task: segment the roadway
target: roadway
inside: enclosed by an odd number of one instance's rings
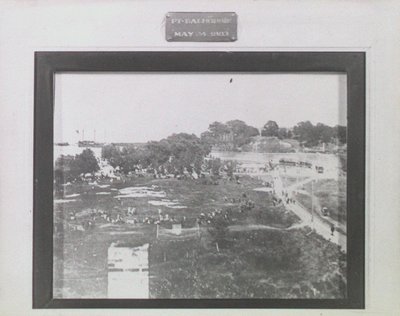
[[[303,225],[311,227],[314,231],[325,239],[330,241],[336,244],[341,246],[342,250],[347,251],[347,236],[339,231],[335,230],[332,236],[331,231],[331,224],[328,222],[321,219],[318,215],[307,209],[296,201],[295,203],[287,203],[283,202],[285,207],[297,215],[300,219]],[[302,186],[306,183],[315,179],[309,178],[296,184],[294,184],[289,187],[285,187],[282,181],[280,172],[279,167],[271,172],[273,179],[274,187],[276,195],[284,201],[286,200],[282,193],[285,192],[291,193],[288,189],[293,191]],[[295,199],[295,195],[292,195],[291,198]]]

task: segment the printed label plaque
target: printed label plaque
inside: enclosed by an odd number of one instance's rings
[[[233,12],[171,12],[166,14],[166,40],[170,42],[231,42],[237,40],[237,14]]]

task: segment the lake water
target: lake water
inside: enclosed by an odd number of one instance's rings
[[[327,169],[335,169],[340,168],[340,162],[338,156],[333,154],[315,153],[269,153],[247,152],[216,151],[215,151],[211,151],[210,157],[219,158],[222,160],[233,160],[245,163],[250,163],[265,164],[272,160],[273,163],[278,163],[280,159],[285,159],[297,161],[309,162],[315,165],[322,166]],[[54,146],[54,162],[60,155],[73,155],[80,154],[84,149],[88,148],[92,150],[97,158],[101,158],[101,147],[80,147],[77,145],[70,145],[68,146]]]
[[[214,158],[219,158],[222,160],[234,160],[240,162],[265,164],[272,160],[273,163],[278,163],[280,159],[285,159],[289,160],[298,161],[309,162],[315,165],[323,166],[329,168],[339,168],[339,159],[336,155],[332,154],[314,153],[269,153],[247,152],[235,152],[223,151],[225,152],[212,151],[210,156]]]

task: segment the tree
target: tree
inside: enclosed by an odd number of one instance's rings
[[[123,156],[122,158],[121,152],[118,147],[112,144],[108,145],[105,145],[102,149],[102,158],[108,161],[111,166],[115,168],[117,167],[121,167],[121,165],[123,161]]]
[[[211,172],[213,176],[218,177],[220,173],[220,169],[222,164],[221,165],[221,160],[218,158],[211,160]]]
[[[244,145],[250,142],[252,137],[259,135],[259,133],[257,129],[251,126],[247,125],[244,121],[238,120],[233,120],[226,122],[226,125],[233,134],[234,137],[233,140],[235,147],[239,147]]]
[[[229,179],[233,179],[234,171],[236,167],[236,162],[234,161],[228,161],[226,165],[226,172]]]
[[[123,147],[121,151],[116,155],[115,159],[113,159],[113,164],[116,164],[124,174],[128,174],[130,171],[134,171],[141,162],[141,161],[146,160],[142,152],[142,150],[138,149],[133,146],[128,145],[128,146]]]
[[[211,145],[208,143],[203,141],[193,134],[180,133],[178,134],[174,134],[168,137],[166,140],[168,142],[170,150],[170,155],[173,159],[172,158],[172,163],[175,167],[175,168],[179,173],[183,173],[185,168],[190,174],[194,171],[199,175],[201,171],[201,167],[204,157],[210,153],[211,149]]]
[[[196,156],[194,163],[194,170],[196,173],[196,174],[200,176],[201,174],[203,162],[203,158],[197,157]]]
[[[54,175],[55,193],[57,197],[62,197],[64,192],[64,187],[62,184],[73,181],[80,174],[74,174],[71,170],[72,162],[74,159],[74,157],[70,155],[64,156],[66,155],[62,155],[56,160],[54,170]]]
[[[306,146],[315,146],[321,143],[328,143],[332,142],[339,132],[339,127],[337,126],[333,128],[327,125],[318,122],[315,126],[309,121],[299,122],[293,129],[295,136]],[[343,137],[343,130],[341,127],[340,132]]]
[[[261,133],[262,136],[273,136],[277,137],[279,134],[279,128],[278,124],[274,121],[269,120],[264,126]]]
[[[302,121],[304,122],[300,122],[293,128],[293,132],[300,142],[302,142],[307,146],[313,146],[317,145],[319,141],[318,136],[315,132],[314,125],[309,121]]]
[[[228,228],[229,223],[227,219],[220,215],[216,215],[213,219],[211,223],[211,226],[208,231],[212,237],[214,242],[215,242],[218,250],[221,245],[223,247],[225,244],[227,240],[227,235],[229,231],[229,226]]]
[[[336,125],[334,128],[334,133],[338,139],[341,144],[346,144],[347,142],[347,128],[346,126]]]
[[[208,129],[212,134],[214,138],[217,138],[225,134],[230,132],[229,128],[225,124],[216,121],[210,124]]]
[[[152,141],[147,143],[145,147],[147,151],[149,154],[149,158],[151,162],[152,167],[156,168],[161,165],[167,162],[169,159],[171,155],[172,145],[168,140],[163,140],[159,141]]]
[[[86,149],[80,154],[75,155],[75,157],[70,155],[66,156],[63,155],[58,158],[55,163],[54,173],[54,177],[56,185],[56,190],[59,190],[58,185],[76,180],[81,174],[89,173],[93,173],[99,170],[99,166],[92,150]]]
[[[159,173],[164,174],[165,172],[172,173],[176,175],[184,173],[185,169],[190,173],[195,172],[200,174],[204,158],[211,152],[211,144],[193,134],[177,133],[159,141],[150,141],[144,146],[138,148],[134,146],[124,146],[121,150],[112,145],[105,146],[102,151],[103,158],[107,159],[113,167],[119,167],[122,172],[127,173],[141,167]]]
[[[232,120],[225,123],[218,122],[214,122],[209,125],[208,131],[201,133],[201,140],[212,146],[215,145],[222,145],[223,148],[236,149],[242,146],[251,142],[252,137],[256,136],[260,133],[256,128],[248,125],[244,121],[238,120]]]
[[[290,138],[289,135],[291,134],[289,130],[287,128],[281,127],[283,128],[279,128],[278,133],[278,135],[277,135],[279,139],[285,139]]]
[[[75,170],[80,174],[93,173],[99,170],[100,169],[96,158],[92,150],[90,149],[84,149],[81,154],[76,155],[74,160],[73,161],[72,165]]]
[[[206,132],[201,133],[200,138],[202,142],[209,145],[210,146],[215,145],[217,141],[213,133],[209,130],[205,131]]]
[[[63,183],[74,180],[76,176],[80,175],[78,174],[73,174],[72,166],[73,164],[74,156],[68,155],[62,155],[56,160],[54,169],[56,184],[58,180],[61,183]]]
[[[324,124],[320,123],[317,123],[317,124],[314,128],[319,141],[321,142],[328,143],[332,141],[332,137],[333,138],[335,133],[333,128]]]
[[[119,151],[117,147],[114,144],[111,144],[103,146],[101,151],[101,155],[103,159],[109,160],[115,156]]]

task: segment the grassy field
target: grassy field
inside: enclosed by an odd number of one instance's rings
[[[151,281],[150,286],[152,297],[165,298],[314,298],[339,298],[345,296],[346,282],[344,275],[346,267],[344,255],[340,253],[336,246],[329,244],[317,235],[306,230],[288,231],[260,230],[247,232],[236,232],[230,234],[228,244],[218,252],[206,237],[202,241],[177,242],[172,245],[160,242],[153,244],[151,262]],[[164,261],[162,252],[168,247],[168,258]]]
[[[345,288],[345,262],[336,246],[305,230],[284,230],[299,221],[297,217],[280,206],[273,206],[272,197],[266,193],[253,191],[262,182],[249,177],[242,177],[239,185],[234,181],[220,180],[218,185],[205,184],[200,180],[155,179],[146,177],[129,179],[124,182],[106,182],[94,184],[73,184],[65,187],[66,198],[55,206],[55,281],[54,288],[55,297],[74,298],[103,298],[107,296],[107,250],[112,242],[135,243],[150,243],[149,257],[150,273],[150,296],[154,298],[171,297],[179,298],[190,297],[316,297],[320,298],[343,297]],[[189,238],[156,238],[156,224],[144,224],[110,223],[96,215],[100,211],[113,217],[126,215],[128,207],[136,207],[136,217],[141,219],[158,215],[159,211],[177,219],[186,218],[189,229],[200,214],[220,210],[230,210],[232,224],[236,227],[254,225],[269,225],[265,229],[236,231],[229,232],[224,243],[217,248],[206,224],[200,226],[200,239],[196,233]],[[155,197],[115,198],[123,187],[153,187],[155,192],[165,192],[166,198],[187,207],[179,209],[149,204]],[[240,206],[245,199],[254,202],[254,208],[246,212],[240,212]],[[93,223],[89,228],[86,224],[89,220]]]
[[[284,187],[287,187],[302,181],[308,177],[300,177],[302,176],[296,177],[291,176],[283,175],[281,177]]]
[[[345,224],[346,222],[347,211],[346,210],[346,181],[345,177],[339,177],[339,180],[327,179],[320,180],[315,183],[314,188],[314,195],[318,198],[319,204],[323,207],[327,207],[330,213],[330,217],[339,222]],[[311,183],[304,186],[308,192],[311,192]]]

